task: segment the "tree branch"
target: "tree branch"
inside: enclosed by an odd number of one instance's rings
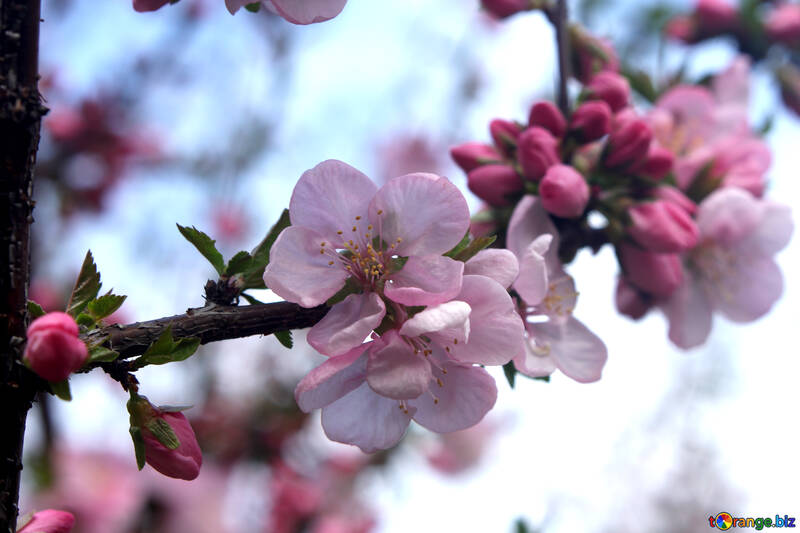
[[[565,117],[569,117],[569,102],[567,88],[567,84],[570,76],[569,65],[570,44],[566,26],[568,17],[566,0],[557,0],[553,16],[549,17],[555,29],[559,72],[558,77],[558,91],[557,101],[559,108]]]

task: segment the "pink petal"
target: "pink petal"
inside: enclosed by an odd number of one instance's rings
[[[396,331],[391,330],[381,336],[382,345],[376,342],[370,350],[367,365],[367,381],[372,390],[384,397],[400,400],[416,398],[427,389],[431,378],[431,366],[425,356],[418,350],[413,349]]]
[[[239,9],[245,6],[250,3],[252,3],[256,0],[225,0],[226,7],[231,14],[235,14]]]
[[[548,345],[553,361],[564,374],[577,381],[583,383],[593,382],[600,379],[604,365],[607,359],[607,350],[602,340],[574,317],[570,317],[566,322],[560,323],[549,321],[545,323],[530,324],[527,329],[540,345]]]
[[[558,258],[559,237],[558,232],[548,214],[537,197],[530,195],[525,195],[515,208],[509,223],[507,237],[507,246],[518,258],[522,257],[532,242],[542,235],[547,234],[552,235],[552,241],[545,257],[549,269],[554,270],[561,267]]]
[[[270,251],[270,262],[265,269],[264,281],[268,288],[285,299],[305,307],[312,307],[322,304],[342,288],[349,274],[339,263],[338,258],[332,256],[328,245],[324,248],[330,253],[320,253],[321,248],[320,244],[326,240],[316,231],[304,227],[290,226],[279,235]],[[334,261],[333,266],[328,263]]]
[[[368,344],[358,347],[344,354],[330,358],[307,374],[297,386],[294,393],[296,401],[302,411],[307,412],[326,406],[336,401],[357,388],[365,381]]]
[[[543,377],[551,375],[557,367],[554,359],[547,348],[538,345],[535,338],[530,338],[526,344],[526,351],[513,359],[515,368],[521,373],[530,377]]]
[[[18,533],[68,533],[72,530],[75,520],[74,516],[68,512],[57,510],[47,509],[35,513],[27,523],[19,529]]]
[[[465,263],[463,275],[482,275],[493,279],[505,288],[510,287],[513,282],[517,279],[520,269],[517,259],[510,250],[491,248],[482,250],[477,254]]]
[[[783,249],[788,243],[793,232],[793,223],[789,206],[764,200],[761,220],[753,233],[741,244],[737,248],[743,251],[747,250],[754,254],[771,256]]]
[[[376,393],[365,383],[357,389],[322,409],[322,426],[328,438],[337,442],[356,445],[367,454],[393,447],[402,438],[415,411],[415,407],[408,407],[407,411],[400,408],[398,401],[385,398]]]
[[[463,279],[462,292],[456,297],[471,307],[469,339],[467,343],[453,343],[453,339],[446,337],[443,332],[430,333],[429,336],[441,345],[449,348],[451,357],[460,362],[493,365],[503,365],[524,351],[524,327],[521,319],[510,296],[502,286],[492,279],[484,276],[466,275]]]
[[[434,332],[441,332],[446,335],[448,339],[458,339],[462,342],[466,342],[470,334],[470,319],[471,307],[463,301],[451,301],[434,307],[430,307],[418,313],[411,318],[405,321],[399,332],[402,336],[411,337],[416,337]]]
[[[469,211],[466,201],[458,188],[448,180],[435,175],[418,173],[405,175],[391,180],[377,192],[370,206],[370,222],[379,229],[381,238],[389,244],[396,244],[396,253],[402,256],[423,255],[441,255],[454,247],[463,238],[469,227]]]
[[[482,368],[450,363],[445,365],[446,375],[439,368],[434,369],[434,376],[439,379],[443,386],[433,386],[430,394],[426,394],[408,403],[417,408],[414,418],[416,422],[430,430],[441,433],[452,432],[468,428],[478,423],[495,404],[497,391],[494,379]]]
[[[444,256],[430,255],[428,256],[411,256],[401,270],[391,275],[388,282],[385,286],[384,292],[386,296],[395,302],[410,306],[420,306],[437,305],[448,301],[457,295],[461,288],[461,280],[464,268],[464,263]]]
[[[307,336],[307,341],[319,352],[325,355],[334,356],[341,354],[362,344],[369,335],[382,321],[386,311],[382,300],[375,292],[365,294],[352,294],[346,297],[342,302],[335,304],[323,319],[311,328]]]
[[[661,306],[669,322],[669,339],[679,347],[685,349],[693,348],[704,343],[710,333],[712,324],[712,310],[710,302],[702,286],[701,287],[691,275],[670,297],[665,303]]]
[[[697,225],[701,234],[701,239],[710,239],[719,244],[726,246],[734,245],[753,232],[757,227],[762,218],[763,212],[762,204],[748,192],[737,188],[722,188],[713,193],[700,204],[697,216]]]
[[[514,288],[528,305],[538,305],[545,297],[548,290],[548,272],[545,257],[553,239],[552,235],[546,234],[539,236],[529,244],[519,259],[519,276],[514,284]]]
[[[368,206],[378,187],[366,176],[355,168],[336,160],[327,160],[305,172],[295,186],[290,202],[290,214],[292,225],[314,229],[337,247],[342,248],[345,238],[349,239],[354,235],[362,236],[366,231]],[[359,230],[355,233],[351,230],[355,226]],[[342,231],[344,235],[340,237],[337,231]],[[356,217],[361,217],[357,222]]]
[[[290,22],[302,25],[321,22],[331,19],[338,15],[342,10],[346,4],[347,0],[271,0],[280,15]]]
[[[544,299],[536,308],[537,313],[547,315],[551,320],[558,321],[565,321],[569,319],[576,305],[577,298],[578,294],[576,290],[574,279],[561,269],[560,272],[554,273],[549,280],[548,285],[548,292]]]
[[[749,322],[757,319],[766,314],[780,297],[783,290],[783,278],[779,267],[771,258],[765,257],[751,256],[753,257],[738,257],[721,279],[710,279],[706,286],[713,305],[717,308],[729,319],[738,322]]]

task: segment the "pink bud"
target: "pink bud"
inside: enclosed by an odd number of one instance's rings
[[[469,142],[451,148],[450,153],[453,159],[465,172],[469,172],[482,165],[490,163],[498,163],[502,161],[502,156],[491,146],[486,144],[475,142]]]
[[[695,12],[700,28],[700,32],[706,34],[718,34],[735,29],[738,25],[738,15],[735,8],[725,0],[698,0],[696,5]]]
[[[505,18],[520,12],[531,9],[530,4],[530,0],[482,0],[482,7],[493,16],[497,18]]]
[[[23,358],[26,364],[37,374],[48,381],[55,382],[63,381],[73,372],[81,368],[88,357],[88,351],[86,346],[78,337],[79,330],[76,321],[69,315],[62,312],[51,312],[34,320],[27,329],[27,343]]]
[[[508,196],[521,191],[523,187],[521,178],[510,165],[490,164],[476,168],[468,173],[468,187],[472,192],[492,206],[505,206],[511,203]]]
[[[797,4],[785,3],[774,8],[768,16],[766,20],[765,26],[767,34],[772,41],[783,42],[789,44],[796,44],[800,39],[800,5]]]
[[[179,479],[192,480],[198,476],[202,463],[202,453],[196,439],[195,433],[185,416],[180,412],[166,412],[153,407],[148,420],[140,426],[145,445],[145,460],[156,470],[166,476]],[[159,420],[164,422],[170,426],[178,439],[179,443],[178,447],[174,449],[169,448],[159,440],[150,428],[154,424],[160,424]]]
[[[558,140],[548,131],[535,125],[523,131],[518,138],[518,144],[517,157],[526,178],[536,180],[542,177],[550,166],[560,163],[560,157],[558,151]]]
[[[593,99],[598,99],[606,102],[610,107],[612,111],[616,112],[628,106],[630,93],[630,87],[628,81],[620,75],[614,72],[606,71],[599,73],[592,78],[586,89],[588,96]]]
[[[170,2],[170,0],[133,0],[133,7],[135,11],[140,12],[145,12],[154,11],[159,9]]]
[[[552,103],[544,100],[533,105],[529,114],[529,126],[539,126],[547,130],[558,138],[563,137],[567,126],[565,118],[559,109]]]
[[[624,121],[610,133],[608,144],[608,152],[604,163],[609,167],[619,167],[633,165],[641,161],[647,156],[653,135],[649,126],[642,119],[634,119]]]
[[[621,244],[618,248],[618,253],[624,273],[628,281],[637,288],[658,298],[668,298],[683,282],[683,271],[678,254],[663,254],[646,251],[632,244]]]
[[[657,199],[671,203],[679,207],[690,215],[694,215],[697,210],[697,205],[678,189],[671,186],[661,186],[655,190],[654,195]]]
[[[639,163],[630,169],[632,172],[652,179],[659,180],[666,176],[673,169],[674,157],[671,151],[651,143],[647,156]]]
[[[642,293],[628,282],[622,277],[618,277],[615,298],[616,307],[620,313],[636,320],[640,319],[647,313],[650,308],[650,304],[646,295]]]
[[[660,200],[641,204],[633,207],[627,211],[632,223],[629,229],[630,235],[643,247],[651,251],[662,253],[679,253],[692,248],[696,245],[699,237],[699,230],[694,222],[684,209],[672,203]]]
[[[611,43],[607,40],[593,36],[580,26],[572,24],[569,29],[573,55],[574,73],[576,78],[584,84],[588,83],[597,73],[605,71],[618,72],[620,67],[619,59]]]
[[[588,202],[590,193],[588,185],[582,175],[578,173],[575,169],[568,165],[558,164],[549,168],[539,186],[539,193],[544,209],[557,216],[565,218],[577,217],[582,214]]]
[[[517,139],[522,128],[514,122],[502,119],[495,119],[490,122],[489,128],[491,135],[498,150],[505,155],[509,155],[511,150],[517,143]]]
[[[32,517],[17,533],[71,533],[76,518],[70,513],[63,511],[49,509],[35,513]]]
[[[586,102],[580,105],[571,116],[570,123],[570,130],[575,132],[582,142],[590,142],[599,139],[609,133],[611,126],[612,111],[608,104],[601,100]]]
[[[665,33],[668,37],[687,43],[691,43],[695,42],[697,36],[696,33],[697,31],[695,22],[691,17],[683,15],[678,15],[669,20],[665,27]]]

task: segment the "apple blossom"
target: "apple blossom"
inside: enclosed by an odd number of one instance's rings
[[[614,113],[628,106],[630,94],[630,87],[627,80],[616,72],[606,71],[595,75],[585,89],[588,97],[606,102]]]
[[[630,208],[628,212],[631,222],[628,232],[638,244],[651,251],[662,253],[678,253],[690,249],[696,245],[698,240],[698,230],[694,222],[685,210],[673,203],[665,201],[658,200],[651,202],[641,203]]]
[[[795,44],[800,40],[800,5],[786,2],[778,5],[773,8],[767,17],[765,23],[765,27],[768,37],[774,41]]]
[[[523,185],[522,179],[514,168],[505,164],[489,164],[478,167],[469,172],[467,178],[468,188],[477,196],[492,206],[498,207],[512,204],[509,197],[522,191]]]
[[[560,110],[552,102],[546,101],[542,101],[534,104],[531,108],[529,114],[529,126],[538,126],[548,130],[551,134],[557,138],[563,137],[567,129],[567,122]]]
[[[567,218],[575,218],[582,215],[588,202],[590,194],[589,187],[584,177],[571,166],[559,164],[549,168],[539,184],[539,192],[542,206],[549,212],[557,216]]]
[[[581,141],[586,143],[594,141],[601,138],[610,132],[611,126],[612,111],[606,102],[601,100],[584,102],[572,114],[569,127],[571,131],[575,132]]]
[[[77,323],[70,315],[62,312],[51,312],[34,320],[27,329],[27,343],[23,356],[24,362],[41,377],[52,382],[64,381],[69,375],[82,367],[88,357],[88,350],[84,342],[78,338],[79,330]]]
[[[260,4],[266,9],[280,16],[293,24],[304,25],[327,21],[337,16],[345,6],[348,0],[260,0]],[[252,3],[258,3],[259,0],[225,0],[226,6],[231,14],[235,14],[240,8]]]
[[[503,154],[508,155],[517,144],[518,138],[522,128],[514,122],[502,119],[493,119],[489,125],[490,133],[495,145]]]
[[[526,128],[519,136],[518,141],[517,157],[526,178],[533,180],[539,180],[550,167],[560,162],[560,157],[558,151],[558,140],[547,130],[537,126]]]
[[[669,297],[684,282],[684,277],[680,259],[677,254],[659,253],[644,250],[633,244],[623,243],[617,246],[618,255],[626,280],[640,290],[656,297],[663,298]]]
[[[465,172],[469,172],[483,165],[493,163],[498,163],[502,162],[502,157],[493,146],[482,143],[474,142],[469,142],[454,147],[450,149],[451,156],[458,166],[462,168]]]
[[[19,529],[17,533],[68,533],[72,530],[75,520],[74,516],[71,513],[63,511],[49,509],[35,513],[30,520]]]

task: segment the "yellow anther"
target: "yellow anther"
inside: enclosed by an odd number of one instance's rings
[[[353,240],[349,240],[348,243],[351,246],[355,245],[354,244]]]
[[[439,387],[443,387],[443,383],[441,379],[439,378],[436,379],[437,384]]]
[[[377,213],[377,215],[382,215],[383,211],[382,210],[378,210]]]
[[[454,338],[453,344],[458,344],[458,339]]]
[[[320,243],[320,246],[323,247],[326,245],[326,242],[324,241]]]
[[[320,254],[324,254],[325,253],[324,249],[320,249]]]
[[[334,261],[329,261],[328,264],[329,265],[331,266],[334,265]]]
[[[448,353],[450,352],[450,350],[449,346],[446,346],[445,348]]]
[[[393,244],[389,247],[392,249],[395,249],[395,244]]]
[[[434,398],[434,404],[438,405],[439,401],[439,399],[438,398]]]
[[[447,374],[447,370],[443,368],[442,369],[442,373],[446,375]]]
[[[400,243],[404,240],[400,237],[399,236],[396,240],[397,243]]]
[[[358,250],[359,249],[359,245],[357,244],[354,246],[354,250]]]
[[[361,220],[362,217],[360,216],[356,216],[355,219],[355,220],[359,221],[357,220]]]
[[[355,226],[353,226],[352,229],[353,232],[357,231],[357,227]]]
[[[368,238],[366,239],[370,238],[370,234],[369,233],[365,233],[365,238]]]
[[[340,230],[338,231],[337,232],[338,235],[342,235],[343,233],[344,232]]]
[[[370,225],[368,225],[367,229],[369,230],[367,231],[371,231],[373,228],[373,227],[370,223]]]

